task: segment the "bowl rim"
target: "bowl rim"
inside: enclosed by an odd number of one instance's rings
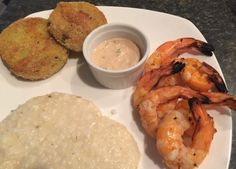
[[[149,41],[147,37],[142,31],[135,27],[125,23],[120,23],[116,22],[118,23],[108,23],[104,25],[100,26],[89,33],[89,34],[85,39],[82,48],[83,55],[87,63],[94,68],[102,72],[107,73],[119,74],[120,73],[126,73],[135,70],[139,67],[145,62],[148,57],[150,50],[150,45]],[[89,57],[87,51],[86,47],[87,48],[89,44],[89,42],[87,42],[97,34],[98,33],[103,31],[100,30],[104,30],[108,28],[109,27],[122,27],[126,29],[131,29],[135,31],[135,34],[141,35],[143,40],[145,41],[146,47],[144,53],[138,63],[132,66],[125,69],[119,70],[111,70],[102,68],[96,65],[87,58]],[[114,31],[117,31],[117,29],[114,29]],[[138,48],[140,49],[139,45]],[[112,29],[111,30],[112,32]]]

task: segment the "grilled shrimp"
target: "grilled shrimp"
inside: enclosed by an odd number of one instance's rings
[[[158,69],[162,66],[168,65],[180,55],[187,52],[189,53],[198,54],[203,54],[207,56],[212,56],[212,51],[214,50],[213,46],[205,42],[192,38],[182,38],[175,40],[166,42],[156,49],[151,55],[147,61],[145,65],[144,72],[146,72],[150,71],[154,69]]]
[[[226,106],[232,109],[236,110],[236,97],[225,93],[215,92],[200,92],[180,86],[167,86],[169,87],[164,87],[153,90],[147,94],[138,107],[141,119],[142,125],[149,135],[157,139],[156,145],[158,150],[163,158],[166,165],[172,169],[190,169],[199,165],[203,160],[207,154],[215,132],[213,120],[207,113],[204,107],[205,104],[210,104],[215,105]],[[189,100],[189,111],[192,111],[192,115],[188,115],[188,110],[184,113],[180,109],[182,106],[168,109],[165,111],[158,112],[159,107],[166,103],[174,101],[180,98]],[[191,144],[185,145],[183,138],[184,133],[191,136],[192,140]],[[181,99],[177,105],[182,101]]]
[[[192,58],[187,58],[183,59],[183,61],[185,64],[185,65],[184,69],[180,72],[181,76],[182,79],[185,84],[191,88],[198,91],[208,91],[214,88],[221,92],[228,92],[228,91],[224,82],[224,81],[220,75],[213,67],[208,64],[204,62],[200,62],[199,60]]]
[[[216,87],[219,91],[223,92],[227,92],[227,88],[219,74],[216,70],[206,63],[202,63],[196,59],[183,59],[185,58],[177,59],[179,55],[185,52],[192,52],[202,53],[208,56],[212,56],[213,47],[207,43],[191,38],[182,38],[174,41],[170,41],[165,43],[158,48],[157,48],[155,52],[150,56],[145,65],[144,72],[141,78],[138,82],[136,89],[133,96],[133,103],[134,107],[138,107],[137,106],[145,95],[154,88],[157,88],[165,86],[171,86],[178,85],[187,86],[193,89],[200,91],[208,91],[214,87]],[[178,72],[182,72],[179,75]]]
[[[180,98],[185,99],[190,99],[193,97],[197,98],[202,104],[209,104],[222,106],[226,106],[234,110],[236,110],[236,97],[230,95],[225,93],[217,92],[201,92],[193,90],[192,89],[180,86],[169,86],[165,87],[159,88],[158,89],[150,91],[142,100],[138,106],[137,108],[140,115],[142,125],[147,132],[150,136],[155,138],[157,128],[160,121],[165,115],[167,113],[172,110],[177,108],[169,109],[164,112],[158,111],[160,106]]]
[[[192,141],[189,146],[184,144],[183,136],[186,130],[190,128],[191,124],[189,123],[189,119],[180,112],[176,111],[173,111],[165,115],[158,127],[156,137],[156,146],[160,154],[163,158],[166,165],[171,169],[191,169],[198,166],[204,159],[208,152],[215,132],[214,124],[213,120],[207,113],[205,109],[201,105],[197,98],[193,98],[189,100],[189,105],[194,117],[196,124],[194,135],[192,137]]]
[[[209,102],[209,98],[203,95],[196,91],[192,90],[191,89],[179,86],[167,86],[169,87],[164,87],[156,89],[151,91],[143,98],[141,102],[138,106],[138,111],[140,115],[141,121],[143,127],[151,137],[155,138],[157,128],[159,123],[161,119],[168,111],[172,111],[172,109],[166,110],[165,112],[161,111],[158,111],[159,107],[160,106],[169,102],[175,100],[179,98],[189,99],[193,97],[195,97],[199,99],[202,103],[207,103]]]
[[[133,95],[133,106],[135,107],[139,106],[138,105],[146,94],[148,94],[159,82],[163,77],[177,73],[182,70],[185,65],[184,64],[184,63],[179,62],[175,62],[158,69],[154,69],[148,72],[145,72],[144,74],[138,82],[138,83]]]
[[[172,41],[169,41],[163,44],[155,50],[146,62],[143,73],[137,85],[132,98],[133,106],[136,108],[140,115],[142,125],[149,135],[157,140],[156,146],[167,165],[172,169],[189,169],[193,168],[201,163],[207,154],[215,132],[213,119],[207,114],[205,105],[213,105],[226,106],[232,109],[236,110],[236,97],[227,94],[227,89],[224,81],[216,70],[207,63],[198,61],[197,59],[185,58],[178,58],[178,56],[186,52],[194,54],[203,54],[207,56],[212,56],[214,48],[207,43],[191,38],[183,38]],[[183,135],[191,139],[187,142],[183,139]]]
[[[223,80],[217,71],[205,62],[202,63],[196,59],[190,58],[183,59],[183,58],[176,61],[164,67],[147,72],[142,76],[138,83],[133,95],[133,104],[136,108],[145,95],[153,89],[162,87],[166,86],[170,86],[179,85],[189,87],[195,90],[200,91],[208,91],[214,88],[221,92],[227,92],[226,86]]]
[[[165,115],[160,122],[157,129],[156,134],[156,145],[157,149],[162,157],[165,164],[171,169],[191,169],[200,165],[209,151],[211,143],[213,139],[214,134],[216,131],[212,117],[208,115],[204,106],[197,98],[194,97],[188,100],[189,105],[189,109],[192,113],[192,115],[188,115],[188,111],[183,114],[183,110],[174,110],[167,113]],[[236,111],[236,97],[228,94],[217,92],[200,92],[204,97],[204,104],[212,104],[218,106],[225,106],[230,108]],[[184,135],[191,136],[191,142],[186,143],[184,139]],[[186,102],[181,102],[181,108]],[[185,112],[188,109],[184,108]]]
[[[175,62],[181,63],[185,65],[183,69],[178,73],[163,77],[158,83],[158,87],[169,86],[179,85],[189,87],[192,89],[199,91],[212,91],[216,90],[222,92],[227,93],[228,91],[223,79],[222,78],[218,72],[212,67],[208,64],[204,62],[200,62],[199,60],[192,58],[182,58],[180,59],[176,59]]]
[[[236,96],[232,96],[228,94],[224,93],[216,92],[201,92],[202,96],[203,94],[205,98],[208,98],[205,101],[205,102],[207,105],[220,106],[224,106],[229,108],[233,110],[236,110]]]

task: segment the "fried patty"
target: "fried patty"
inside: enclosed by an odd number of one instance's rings
[[[85,2],[59,2],[49,17],[50,24],[49,28],[49,32],[54,36],[56,40],[67,48],[74,51],[81,51],[84,40],[89,33],[93,30],[99,26],[107,23],[107,21],[103,13],[95,6],[89,3]]]
[[[31,80],[37,80],[44,79],[49,77],[60,70],[64,66],[66,62],[68,57],[68,53],[67,49],[62,46],[54,40],[51,36],[48,31],[48,20],[41,18],[28,18],[24,19],[21,19],[13,23],[1,32],[0,37],[0,55],[2,59],[5,64],[13,74],[24,79]]]

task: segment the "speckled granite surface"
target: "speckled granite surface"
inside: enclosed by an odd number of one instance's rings
[[[195,0],[145,0],[141,1],[123,0],[92,0],[88,1],[98,5],[121,6],[125,6],[141,8],[164,12],[181,16],[188,19],[195,24],[209,42],[213,44],[215,48],[215,54],[220,64],[226,80],[230,93],[236,95],[236,26],[236,13],[235,2],[228,0],[203,0],[199,1]],[[25,1],[17,0],[11,0],[7,8],[4,12],[0,18],[0,31],[13,21],[25,16],[31,13],[43,10],[54,8],[58,0],[52,0],[48,1],[44,0],[29,0]],[[236,169],[236,134],[235,130],[236,124],[236,115],[233,111],[233,123],[234,127],[233,138],[232,152],[230,165],[229,169]],[[233,8],[230,10],[229,6]]]

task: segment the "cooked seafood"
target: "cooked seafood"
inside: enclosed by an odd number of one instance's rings
[[[212,53],[214,49],[213,46],[205,42],[192,38],[182,38],[175,40],[166,42],[159,47],[152,53],[150,57],[147,61],[145,65],[144,72],[146,72],[151,70],[160,68],[162,66],[170,64],[174,60],[180,55],[187,52],[189,53],[198,54],[203,54],[207,56],[212,56],[213,53]]]
[[[214,105],[219,106],[225,106],[231,109],[236,110],[236,96],[233,96],[225,93],[215,92],[202,92],[201,94],[208,98],[208,103],[206,104],[210,104],[214,106]]]
[[[133,103],[134,107],[137,107],[142,100],[145,95],[149,93],[148,92],[156,86],[163,77],[177,73],[183,69],[185,65],[183,65],[185,64],[180,62],[177,62],[173,63],[172,65],[172,63],[166,66],[159,69],[154,69],[150,71],[144,73],[144,74],[138,82],[136,89],[134,92],[133,97]]]
[[[202,63],[196,59],[190,58],[185,59],[181,58],[172,62],[171,64],[146,72],[142,76],[139,81],[133,95],[133,104],[136,108],[146,94],[153,89],[165,86],[169,86],[180,85],[189,87],[198,91],[208,91],[215,88],[221,92],[227,92],[226,86],[223,80],[217,71],[211,66],[204,62]],[[180,71],[180,75],[175,73],[179,73]]]
[[[172,169],[178,168],[189,169],[199,165],[204,158],[208,151],[212,139],[214,134],[214,130],[213,121],[208,115],[205,110],[200,104],[211,104],[215,106],[226,106],[236,111],[236,97],[225,93],[217,92],[200,92],[187,88],[180,86],[167,86],[169,87],[164,87],[153,90],[146,95],[142,101],[138,106],[138,110],[140,115],[142,125],[149,135],[157,140],[157,146],[160,153],[164,159],[165,163]],[[190,105],[190,110],[194,111],[193,117],[194,121],[189,122],[189,117],[187,113],[183,113],[180,108],[175,107],[176,102],[172,103],[174,104],[171,108],[170,106],[163,111],[163,109],[159,110],[160,105],[174,101],[179,98],[188,99],[192,104],[192,98],[195,98],[194,104]],[[182,143],[182,137],[185,130],[189,133],[193,133],[193,141],[191,145],[187,147]],[[190,153],[189,158],[187,157],[183,158],[184,153]],[[205,145],[206,146],[202,151],[200,145]],[[180,118],[177,120],[172,116]],[[195,150],[197,146],[200,150]],[[192,106],[196,104],[198,106]],[[200,139],[195,141],[194,139]],[[192,124],[197,124],[193,126]],[[206,135],[205,137],[204,132]]]
[[[9,69],[13,74],[24,79],[31,80],[38,80],[47,78],[51,76],[60,70],[65,64],[67,62],[68,54],[67,50],[53,39],[48,32],[48,20],[41,18],[27,18],[18,20],[3,30],[0,35],[0,55],[2,60]]]
[[[179,86],[167,86],[169,87],[164,87],[153,90],[146,95],[138,106],[138,110],[140,115],[142,125],[149,135],[155,138],[156,134],[156,131],[160,120],[168,111],[172,111],[171,109],[167,111],[159,113],[158,109],[159,105],[167,103],[170,101],[180,98],[189,99],[193,97],[195,97],[199,99],[202,103],[208,103],[209,99],[209,98],[205,96],[198,92],[191,89]]]
[[[214,127],[214,123],[212,118],[208,115],[205,109],[201,105],[197,98],[193,98],[189,100],[190,108],[195,118],[192,118],[195,120],[196,124],[194,135],[192,137],[192,142],[187,147],[184,143],[183,136],[185,131],[190,128],[191,124],[188,119],[180,112],[176,111],[172,111],[164,116],[158,127],[156,137],[156,146],[160,154],[163,158],[166,165],[171,169],[191,169],[198,166],[203,161],[209,150],[214,134],[216,131]]]
[[[135,91],[133,95],[133,103],[134,107],[138,107],[137,106],[145,95],[151,90],[158,87],[180,85],[187,86],[193,89],[201,91],[208,91],[215,88],[222,92],[227,92],[226,86],[223,80],[217,71],[211,66],[204,62],[202,63],[196,59],[189,58],[183,59],[185,58],[177,59],[179,55],[185,52],[193,52],[202,53],[208,56],[212,56],[213,47],[207,43],[191,38],[182,38],[174,41],[169,41],[160,46],[148,59],[145,65],[144,72],[141,78],[138,83]],[[181,72],[180,75],[175,73]]]
[[[107,23],[107,21],[103,13],[95,6],[94,5],[87,2],[59,2],[56,7],[50,15],[49,18],[50,23],[49,28],[49,32],[54,36],[56,40],[67,48],[74,51],[81,51],[82,45],[85,38],[91,31],[99,26]]]
[[[170,86],[179,85],[186,86],[198,91],[208,91],[212,90],[213,91],[228,92],[227,88],[224,82],[224,81],[220,75],[213,67],[208,64],[204,62],[200,62],[198,59],[190,58],[182,58],[178,59],[174,59],[176,60],[173,62],[178,62],[185,65],[183,69],[177,74],[170,74],[167,76],[163,77],[157,82],[155,86],[156,88],[166,86]]]
[[[206,109],[209,105],[226,106],[232,109],[236,110],[236,97],[229,95],[224,81],[218,72],[211,66],[204,62],[191,58],[178,58],[179,55],[185,52],[189,52],[195,54],[204,54],[208,56],[212,56],[213,47],[207,43],[191,38],[182,38],[174,41],[169,41],[160,46],[150,57],[145,65],[144,72],[138,83],[133,95],[133,105],[138,111],[140,115],[141,123],[146,132],[152,137],[156,139],[156,146],[160,153],[166,165],[171,169],[191,169],[199,165],[203,161],[209,150],[215,131],[213,119],[207,114]]]
[[[218,72],[211,66],[205,62],[200,62],[199,60],[192,58],[186,58],[181,60],[185,63],[185,68],[180,72],[181,76],[181,78],[186,85],[195,90],[200,91],[208,91],[215,88],[219,91],[222,92],[228,92],[228,91],[224,82],[224,81]]]

